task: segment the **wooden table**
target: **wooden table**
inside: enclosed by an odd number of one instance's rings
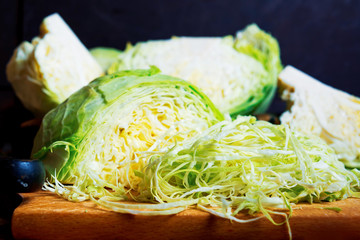
[[[112,212],[101,208],[89,201],[78,203],[69,202],[51,193],[45,192],[22,194],[24,201],[14,212],[12,220],[12,232],[15,239],[125,239],[137,239],[141,240],[152,239],[227,239],[289,239],[286,225],[275,226],[265,218],[249,223],[236,223],[213,216],[208,213],[194,209],[190,209],[178,214],[169,216],[137,216]],[[352,198],[332,203],[312,204],[301,204],[294,211],[290,223],[294,239],[360,239],[360,199]],[[336,207],[341,208],[340,212],[323,208]],[[284,219],[280,216],[273,216],[278,223]],[[238,215],[242,218],[250,217],[244,214]]]

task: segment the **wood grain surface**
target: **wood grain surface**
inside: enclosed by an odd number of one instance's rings
[[[208,213],[195,209],[189,209],[176,215],[166,216],[137,216],[112,212],[97,206],[92,202],[88,201],[80,203],[75,203],[64,200],[56,195],[47,192],[32,193],[22,194],[24,201],[14,212],[12,220],[12,232],[15,239],[137,239],[141,240],[152,239],[265,239],[289,239],[287,228],[285,224],[276,226],[264,218],[251,223],[237,223],[213,216]],[[332,203],[312,204],[298,204],[294,210],[290,223],[293,239],[360,239],[360,199],[352,198]],[[284,221],[281,216],[273,216],[277,222]],[[342,208],[340,212],[328,209],[334,207]],[[239,218],[250,218],[245,214],[239,214]]]

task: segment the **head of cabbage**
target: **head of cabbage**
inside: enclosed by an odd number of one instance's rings
[[[238,32],[236,37],[229,36],[221,37],[176,37],[166,40],[154,40],[127,46],[126,50],[118,54],[118,60],[109,68],[108,72],[112,73],[120,70],[146,68],[150,65],[155,65],[165,74],[181,78],[199,87],[223,113],[235,116],[239,114],[245,115],[253,113],[261,113],[266,111],[272,101],[276,87],[277,77],[282,68],[281,63],[279,46],[277,40],[269,34],[261,30],[257,25],[253,24]]]
[[[160,74],[157,68],[153,67],[149,70],[134,70],[124,71],[98,78],[72,95],[64,102],[47,114],[44,118],[40,129],[34,141],[33,156],[42,160],[48,173],[63,183],[73,183],[77,180],[89,179],[112,189],[119,189],[123,188],[136,189],[139,179],[136,175],[136,171],[140,171],[146,164],[150,154],[157,151],[164,151],[175,144],[198,134],[215,123],[223,119],[223,115],[218,111],[207,97],[196,87],[185,81],[172,77]]]

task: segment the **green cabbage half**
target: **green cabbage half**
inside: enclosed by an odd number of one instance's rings
[[[244,30],[239,32],[235,38],[231,36],[221,37],[175,37],[171,39],[142,42],[133,46],[129,45],[119,56],[119,60],[112,65],[108,71],[112,73],[120,70],[146,68],[150,65],[155,65],[165,74],[178,77],[186,80],[201,88],[205,93],[223,113],[229,113],[233,116],[240,114],[260,113],[266,111],[274,95],[278,75],[282,68],[278,43],[270,34],[266,33],[253,24],[249,26]]]
[[[157,68],[153,67],[149,70],[124,71],[98,78],[74,94],[44,117],[41,127],[34,141],[33,156],[42,160],[48,173],[63,183],[83,184],[84,188],[93,185],[110,188],[117,192],[125,188],[136,190],[139,180],[135,173],[142,170],[152,152],[164,151],[176,143],[195,136],[215,123],[223,119],[223,115],[217,110],[208,98],[195,87],[187,82],[176,78],[160,74]],[[89,180],[92,184],[87,184],[83,182]]]

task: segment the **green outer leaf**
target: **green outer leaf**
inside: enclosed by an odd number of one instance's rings
[[[280,57],[280,49],[277,40],[268,33],[263,31],[255,24],[251,24],[245,28],[240,37],[235,40],[234,47],[237,51],[248,55],[261,62],[268,73],[267,79],[269,83],[265,84],[261,94],[257,94],[258,97],[254,96],[254,98],[247,101],[248,105],[245,103],[239,106],[231,115],[257,113],[263,113],[268,109],[275,94],[277,83],[277,79],[279,74],[283,68]]]
[[[45,167],[50,174],[57,176],[58,180],[69,180],[70,176],[69,171],[72,167],[78,154],[77,146],[83,139],[89,130],[97,126],[97,120],[106,109],[113,104],[118,104],[121,109],[121,104],[126,104],[126,97],[140,86],[147,86],[155,88],[172,88],[176,89],[180,87],[191,93],[202,101],[208,110],[210,117],[211,113],[217,120],[223,120],[224,116],[220,113],[209,99],[196,87],[187,82],[177,78],[159,74],[159,69],[151,66],[150,70],[140,70],[124,71],[98,78],[72,95],[64,102],[47,114],[44,118],[40,129],[35,138],[34,145],[32,152],[32,157],[43,160]]]

